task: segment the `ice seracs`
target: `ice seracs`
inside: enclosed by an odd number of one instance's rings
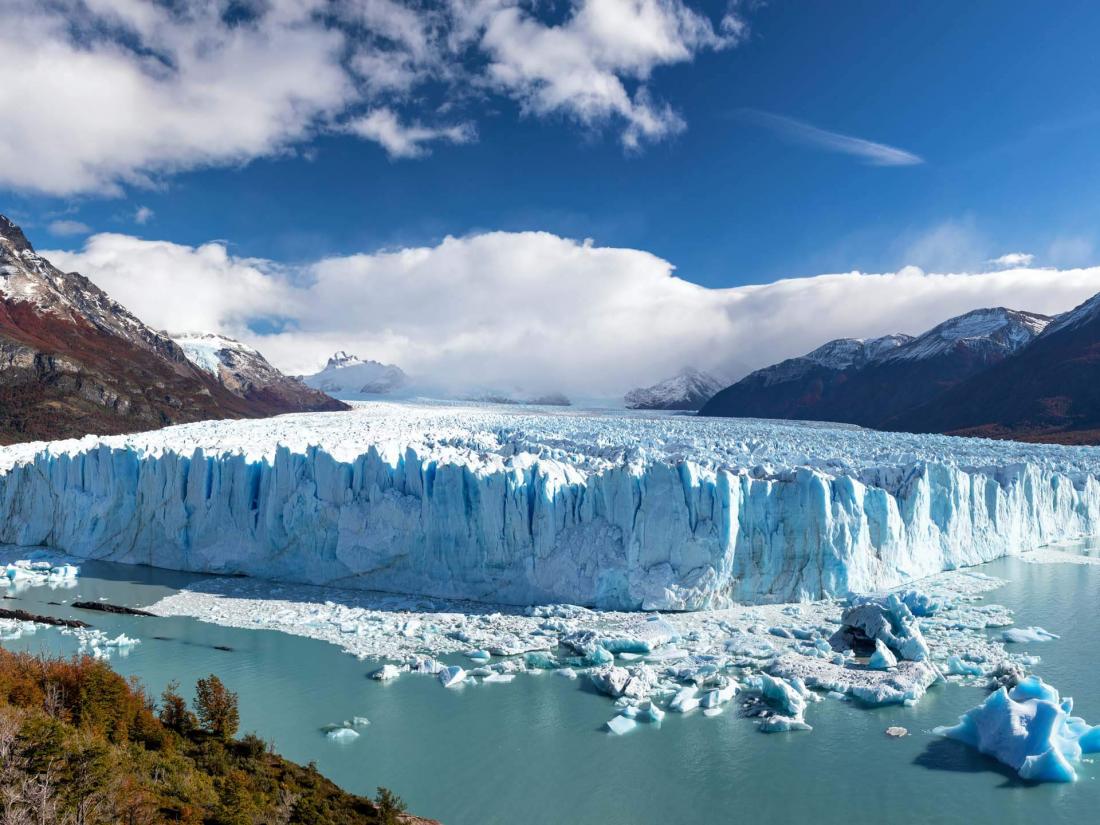
[[[346,413],[292,415],[258,421],[206,422],[133,435],[0,448],[0,541],[26,546],[46,542],[72,555],[195,571],[242,574],[296,582],[525,605],[563,602],[610,609],[685,610],[719,607],[738,601],[792,601],[883,590],[920,577],[1100,530],[1100,456],[1093,450],[881,433],[790,423],[617,414],[595,415],[420,404],[365,403]]]
[[[1057,690],[1034,675],[1022,681],[1010,691],[999,687],[984,703],[966,713],[955,726],[936,728],[936,733],[965,743],[1011,767],[1023,779],[1036,782],[1071,782],[1078,779],[1074,764],[1080,762],[1082,754],[1100,752],[1100,727],[1089,726],[1082,718],[1071,716],[1074,702],[1069,698],[1062,699]]]

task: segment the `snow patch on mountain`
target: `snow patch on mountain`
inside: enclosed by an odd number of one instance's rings
[[[674,376],[648,387],[631,390],[624,397],[625,406],[630,409],[681,410],[697,410],[716,393],[726,386],[725,382],[713,375],[693,368],[687,367]]]
[[[1040,314],[1003,308],[990,308],[976,310],[948,320],[891,352],[885,354],[878,360],[921,360],[949,353],[959,346],[1011,354],[1029,343],[1051,323],[1051,318]]]
[[[1042,333],[1046,336],[1061,330],[1076,327],[1088,322],[1100,316],[1100,294],[1097,294],[1074,309],[1056,316]]]
[[[604,415],[445,405],[370,403],[344,413],[287,415],[265,420],[203,422],[132,435],[0,448],[0,541],[21,546],[46,545],[76,555],[193,571],[236,573],[287,581],[527,605],[560,602],[624,609],[699,609],[743,601],[786,601],[879,590],[949,569],[1100,531],[1100,455],[1095,450],[833,428],[791,423],[619,413]]]

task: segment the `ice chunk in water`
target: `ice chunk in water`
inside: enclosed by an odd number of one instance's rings
[[[398,678],[401,672],[399,668],[392,664],[386,664],[374,671],[370,674],[370,678],[379,681],[389,681]]]
[[[448,666],[440,670],[438,674],[439,681],[443,686],[448,688],[457,686],[464,683],[467,675],[465,670],[458,666]]]
[[[1005,642],[1023,644],[1034,642],[1044,642],[1061,638],[1058,635],[1051,633],[1040,627],[1034,626],[1023,628],[1011,628],[1003,632],[1003,638]]]
[[[611,733],[618,735],[624,734],[635,728],[637,724],[635,720],[621,715],[614,717],[605,724]]]
[[[360,734],[354,729],[347,727],[339,727],[330,730],[326,733],[326,737],[331,740],[339,742],[348,742],[353,741],[358,738]]]
[[[935,728],[936,733],[965,743],[1013,768],[1022,779],[1039,782],[1073,782],[1078,777],[1072,764],[1080,761],[1082,754],[1100,752],[1100,728],[1090,726],[1081,718],[1071,716],[1073,704],[1071,698],[1061,699],[1058,691],[1035,676],[1029,676],[1010,691],[1002,687],[988,697],[984,703],[967,712],[956,726]]]
[[[674,712],[685,713],[698,707],[701,702],[697,695],[698,689],[694,686],[687,686],[678,691],[672,700],[669,705],[669,710]]]

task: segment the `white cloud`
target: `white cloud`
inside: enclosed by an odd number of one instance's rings
[[[417,123],[403,124],[395,112],[387,108],[380,108],[350,122],[347,126],[348,131],[380,144],[391,158],[418,158],[429,152],[428,145],[433,142],[467,143],[476,139],[476,131],[472,124],[464,123],[441,127],[427,127]]]
[[[65,236],[87,234],[91,233],[91,228],[86,224],[79,221],[69,219],[53,220],[48,226],[50,233],[56,236]]]
[[[872,166],[910,166],[925,163],[922,158],[906,150],[860,138],[828,131],[796,119],[772,113],[746,109],[739,112],[744,119],[773,131],[782,138],[828,151],[853,156]]]
[[[996,258],[988,260],[987,263],[1003,268],[1015,268],[1031,266],[1036,257],[1030,253],[1014,252],[1004,254]]]
[[[133,218],[136,223],[140,225],[145,225],[153,218],[155,214],[153,210],[146,206],[140,206],[135,210]]]
[[[675,276],[671,263],[641,250],[602,247],[538,232],[496,232],[446,240],[438,245],[323,259],[292,273],[268,262],[235,258],[219,243],[196,248],[117,235],[94,235],[78,253],[44,253],[65,269],[82,271],[154,326],[217,331],[246,339],[287,372],[313,372],[337,348],[399,364],[409,371],[442,384],[559,389],[571,394],[611,396],[674,373],[685,364],[724,370],[738,363],[753,368],[803,353],[834,337],[922,332],[946,318],[979,307],[1002,305],[1052,314],[1069,309],[1100,290],[1100,267],[1057,271],[1021,268],[974,273],[927,274],[916,266],[885,274],[841,273],[720,290],[704,288]],[[274,318],[284,322],[281,333],[260,335],[248,331],[249,323]]]
[[[745,23],[730,10],[716,31],[710,20],[678,0],[577,0],[565,21],[549,26],[517,3],[506,0],[453,0],[464,9],[466,29],[490,58],[487,74],[491,85],[516,98],[527,112],[541,115],[562,113],[590,127],[612,120],[623,122],[622,141],[630,149],[647,140],[657,140],[684,129],[684,122],[669,105],[653,100],[645,84],[655,67],[690,61],[701,50],[727,48],[739,42],[746,32]],[[631,80],[636,85],[633,93],[627,86]]]
[[[730,11],[717,26],[682,0],[576,0],[558,25],[543,20],[555,11],[540,0],[454,0],[440,4],[392,0],[271,0],[235,4],[234,20],[227,20],[227,3],[204,0],[152,3],[135,0],[4,0],[0,32],[0,186],[58,195],[119,192],[122,186],[153,184],[162,176],[193,168],[238,164],[290,150],[321,133],[346,130],[352,120],[356,132],[412,157],[430,140],[468,140],[474,127],[426,123],[441,102],[473,108],[489,90],[517,100],[525,112],[541,116],[562,114],[586,126],[618,128],[630,148],[680,130],[684,123],[668,103],[654,100],[645,84],[656,67],[690,61],[702,50],[727,48],[745,36],[745,22]],[[399,106],[422,114],[394,114]]]

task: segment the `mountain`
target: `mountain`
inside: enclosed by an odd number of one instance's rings
[[[630,409],[675,410],[697,411],[713,396],[722,389],[724,383],[711,374],[689,367],[682,370],[676,375],[649,387],[633,389],[624,396],[625,406]]]
[[[884,429],[899,429],[905,414],[1009,358],[1035,340],[1051,321],[1047,316],[1001,308],[976,310],[946,321],[917,337],[894,335],[872,339],[841,339],[828,343],[810,353],[755,372],[715,395],[702,409],[700,415],[716,415],[834,421]]]
[[[180,346],[162,333],[151,329],[81,274],[62,272],[36,253],[22,231],[6,217],[0,216],[0,442],[122,433],[211,418],[258,417],[276,411],[272,404],[256,402],[236,395],[190,361]]]
[[[1030,343],[1013,356],[947,391],[934,400],[914,408],[896,420],[897,429],[919,432],[935,432],[1068,443],[1100,444],[1100,294],[1073,310],[1058,316]]]
[[[360,398],[366,396],[391,394],[405,387],[409,378],[399,367],[370,360],[363,360],[339,350],[328,360],[324,369],[315,374],[303,377],[303,382],[310,387],[326,392],[339,398]]]
[[[230,392],[260,408],[269,409],[271,413],[346,410],[349,406],[317,389],[311,388],[298,379],[286,376],[270,364],[257,350],[231,338],[207,333],[172,334],[172,340],[180,346],[193,364],[211,375]]]

